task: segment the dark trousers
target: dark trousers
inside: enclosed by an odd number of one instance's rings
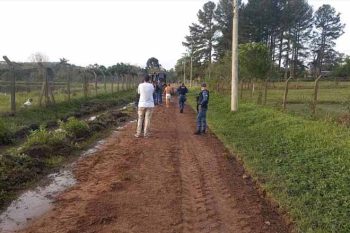
[[[180,95],[179,98],[179,106],[180,110],[183,110],[185,105],[186,97],[185,95]]]
[[[198,112],[197,119],[197,131],[204,132],[205,132],[207,127],[206,118],[207,109],[205,108],[200,107]]]
[[[157,96],[158,104],[162,104],[162,90],[158,90],[160,91],[157,91]]]

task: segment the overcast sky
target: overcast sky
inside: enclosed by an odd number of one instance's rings
[[[0,0],[1,31],[0,40],[0,56],[6,55],[14,61],[27,61],[32,53],[41,52],[47,55],[51,61],[57,61],[62,57],[66,58],[72,63],[83,66],[96,63],[108,66],[120,62],[124,62],[144,66],[149,57],[155,56],[165,68],[170,69],[185,50],[181,43],[188,32],[188,27],[191,23],[196,21],[196,15],[198,11],[207,0],[59,0],[41,0],[37,1],[27,0]],[[310,3],[316,7],[326,3],[330,4],[335,7],[337,11],[342,13],[342,21],[347,24],[344,35],[338,41],[336,49],[350,55],[350,0],[309,0]]]

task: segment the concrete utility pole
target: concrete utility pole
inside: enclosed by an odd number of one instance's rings
[[[236,111],[238,110],[238,62],[238,0],[233,0],[233,26],[232,31],[233,35],[232,36],[232,76],[231,95],[231,111],[235,112]]]
[[[186,62],[184,57],[183,66],[184,64],[184,68],[183,71],[184,69],[183,83],[185,84],[186,77],[185,73],[186,67]]]
[[[190,87],[192,87],[193,72],[193,59],[191,54],[190,60],[191,58],[190,63],[191,61],[190,66]]]

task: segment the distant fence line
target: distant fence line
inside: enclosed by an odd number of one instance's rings
[[[87,98],[91,96],[96,96],[100,94],[113,93],[121,91],[128,90],[135,88],[141,79],[139,74],[136,75],[127,73],[122,75],[118,75],[87,67],[70,67],[66,65],[59,66],[60,75],[53,71],[52,67],[48,66],[43,63],[37,63],[37,66],[30,67],[15,63],[5,56],[3,56],[7,66],[2,66],[2,73],[0,76],[4,77],[8,80],[0,80],[0,112],[10,112],[14,115],[18,109],[22,107],[24,102],[28,99],[33,99],[33,105],[45,107],[56,104],[56,102],[69,101],[74,98]],[[36,78],[30,76],[36,72]],[[26,80],[17,80],[24,78]]]

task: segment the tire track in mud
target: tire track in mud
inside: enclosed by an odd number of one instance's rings
[[[251,180],[243,179],[244,169],[237,161],[227,159],[229,153],[218,139],[211,133],[201,136],[193,135],[195,124],[195,113],[190,109],[186,108],[184,114],[180,114],[173,103],[170,108],[162,107],[157,107],[153,115],[150,138],[134,138],[135,124],[128,126],[115,136],[109,137],[103,148],[94,155],[85,159],[78,164],[74,171],[80,183],[60,196],[54,209],[35,222],[27,229],[21,232],[32,233],[50,232],[75,233],[79,232],[118,233],[287,233],[291,231],[271,206],[259,196],[255,186]]]

